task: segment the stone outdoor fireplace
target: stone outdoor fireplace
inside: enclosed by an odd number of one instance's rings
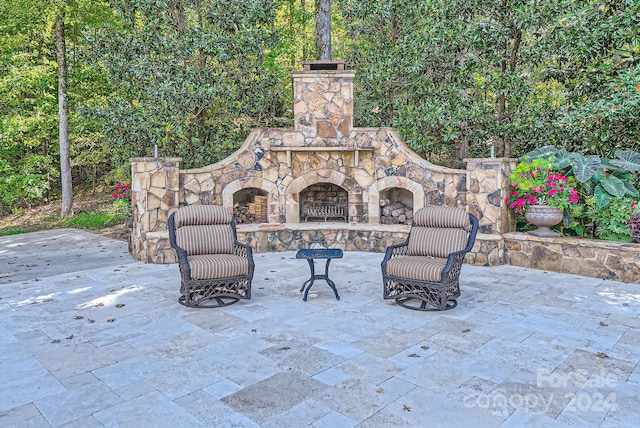
[[[412,151],[391,128],[354,128],[353,123],[353,90],[355,71],[344,70],[344,61],[308,61],[303,63],[303,70],[292,73],[294,128],[265,128],[253,130],[238,151],[220,162],[197,169],[179,170],[179,158],[150,158],[132,159],[134,217],[131,250],[135,257],[152,262],[173,261],[173,253],[166,241],[166,222],[169,214],[182,205],[199,204],[222,205],[232,212],[238,224],[238,233],[259,252],[299,248],[316,243],[372,251],[383,251],[385,244],[405,238],[415,211],[428,204],[456,206],[474,213],[480,218],[481,233],[494,234],[508,230],[508,218],[502,211],[500,194],[506,182],[504,159],[470,159],[466,170],[451,169],[432,164]]]
[[[464,207],[466,187],[466,171],[438,167],[429,163],[410,150],[393,130],[385,128],[353,128],[353,71],[345,71],[343,61],[320,62],[304,62],[304,71],[293,73],[294,99],[293,105],[295,124],[293,129],[256,129],[236,154],[217,164],[195,170],[181,171],[179,200],[183,204],[203,203],[220,204],[232,210],[243,223],[300,223],[314,220],[380,224],[382,217],[390,217],[383,206],[397,203],[410,210],[422,207],[426,202]],[[387,225],[396,222],[386,219]]]

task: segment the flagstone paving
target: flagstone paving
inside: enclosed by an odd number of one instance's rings
[[[414,312],[382,299],[380,253],[347,252],[329,268],[342,298],[338,301],[324,281],[316,281],[306,303],[298,290],[310,273],[306,260],[295,259],[295,252],[257,254],[252,300],[217,309],[189,309],[178,304],[179,274],[177,265],[152,265],[132,260],[124,243],[73,229],[62,229],[0,238],[0,425],[4,427],[379,427],[523,426],[640,427],[640,285],[506,266],[484,267],[464,265],[461,277],[462,294],[457,308],[444,312]]]

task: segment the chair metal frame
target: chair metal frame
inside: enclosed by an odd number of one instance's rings
[[[168,223],[169,238],[171,247],[176,251],[178,258],[178,263],[181,275],[181,282],[179,303],[188,307],[194,307],[213,308],[226,306],[236,303],[241,299],[251,299],[251,287],[255,266],[251,246],[241,243],[237,239],[235,220],[231,219],[229,224],[233,232],[234,248],[234,255],[246,258],[248,265],[248,273],[244,275],[229,277],[201,279],[191,279],[191,268],[189,264],[187,251],[179,246],[176,241],[175,211],[169,216]]]
[[[465,255],[472,249],[479,226],[479,221],[475,215],[468,213],[471,227],[468,233],[468,240],[464,249],[448,254],[446,263],[442,271],[440,281],[424,281],[394,276],[387,273],[387,263],[394,258],[408,256],[408,247],[415,225],[412,225],[407,238],[404,242],[386,247],[385,256],[381,264],[383,280],[383,299],[394,299],[398,305],[409,309],[422,311],[451,309],[457,306],[457,299],[460,295],[459,278]]]

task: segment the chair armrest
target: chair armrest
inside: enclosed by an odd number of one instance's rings
[[[234,251],[236,255],[242,257],[246,258],[249,268],[248,274],[249,278],[253,278],[254,271],[255,267],[255,263],[253,259],[252,252],[252,248],[250,245],[242,243],[236,240],[234,243]]]
[[[191,279],[191,271],[190,266],[188,262],[187,253],[184,249],[176,245],[172,245],[172,247],[175,251],[178,257],[178,262],[183,273],[186,279]]]
[[[408,247],[408,239],[403,242],[398,244],[387,246],[384,259],[381,263],[382,269],[384,274],[386,274],[386,268],[387,262],[393,258],[397,257],[406,256]]]
[[[408,244],[408,240],[398,244],[387,246],[385,254],[385,259],[389,260],[390,259],[395,257],[407,255]]]
[[[242,243],[236,240],[234,243],[234,251],[235,255],[239,256],[244,257],[252,261],[253,261],[252,254],[252,248],[250,245]]]
[[[455,252],[448,254],[446,263],[443,269],[442,274],[443,278],[449,274],[454,267],[463,263],[466,253],[469,253],[467,249]]]

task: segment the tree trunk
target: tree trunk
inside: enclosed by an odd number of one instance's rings
[[[58,103],[59,125],[60,165],[61,186],[62,194],[61,217],[65,218],[73,215],[73,196],[71,170],[69,149],[68,126],[67,83],[66,49],[65,40],[64,10],[61,10],[56,18],[56,38],[58,73]]]
[[[467,121],[463,121],[460,125],[460,129],[462,137],[456,146],[456,167],[463,164],[464,159],[469,157],[469,132],[468,125]]]
[[[507,14],[508,0],[502,0],[498,10],[499,20],[503,25],[509,27],[509,33],[503,47],[503,55],[500,64],[500,70],[503,78],[508,74],[515,74],[518,63],[518,55],[520,46],[522,39],[522,31],[514,20],[508,21]],[[499,124],[511,123],[511,115],[507,114],[507,94],[504,87],[498,96],[496,110],[496,119]],[[511,142],[508,134],[504,131],[498,141],[498,145],[497,149],[499,156],[507,157],[511,157]]]
[[[301,35],[302,33],[303,37],[307,34],[307,20],[306,16],[307,12],[306,7],[306,2],[305,0],[301,0],[302,18],[301,17],[302,28]],[[308,59],[309,55],[308,48],[308,44],[303,42],[302,47],[303,52],[302,58],[304,59]]]
[[[316,58],[319,60],[331,60],[331,23],[330,0],[316,0],[315,3],[316,8],[315,19]]]

